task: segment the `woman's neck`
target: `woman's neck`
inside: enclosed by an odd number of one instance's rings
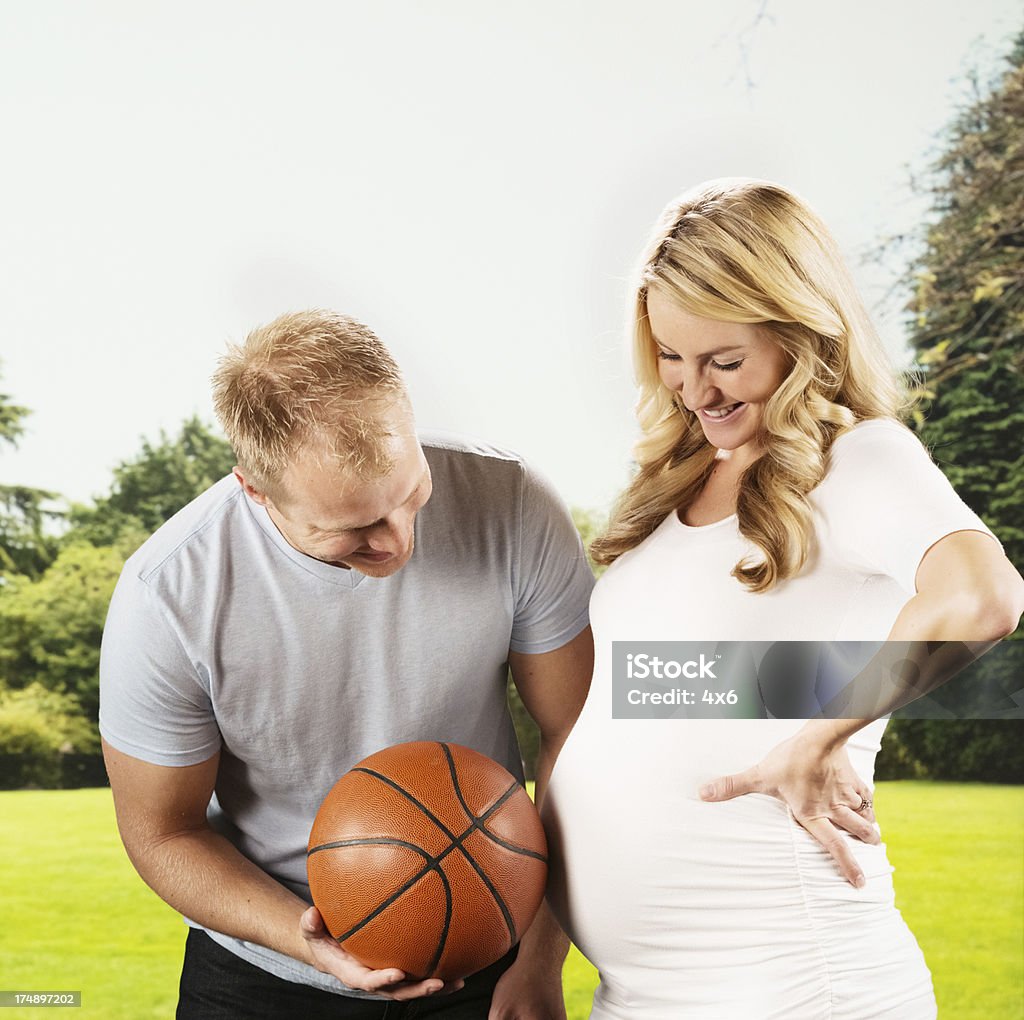
[[[714,461],[701,489],[687,506],[678,509],[679,519],[690,526],[700,526],[716,522],[735,513],[740,479],[744,471],[759,458],[759,452],[743,447],[733,451],[720,450]]]

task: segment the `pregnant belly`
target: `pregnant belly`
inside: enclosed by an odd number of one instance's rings
[[[762,991],[771,985],[765,974],[773,974],[784,983],[795,956],[815,955],[827,929],[855,921],[858,914],[892,906],[891,870],[883,849],[848,839],[869,880],[866,889],[856,890],[842,879],[830,859],[776,798],[753,794],[717,804],[701,803],[696,792],[703,781],[748,767],[793,730],[793,724],[773,721],[615,721],[611,725],[589,726],[584,715],[559,757],[544,810],[552,841],[551,897],[556,912],[576,944],[599,968],[610,996],[618,982],[631,988],[664,986],[668,974],[696,997],[705,986],[722,1002],[721,987],[736,984],[738,974],[756,975]],[[780,988],[782,1000],[796,992]]]

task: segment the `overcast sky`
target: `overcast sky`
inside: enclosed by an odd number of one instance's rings
[[[329,306],[365,320],[394,349],[410,384],[421,425],[465,432],[521,451],[545,471],[571,503],[603,510],[627,478],[634,394],[623,339],[625,282],[653,221],[671,196],[710,176],[739,175],[772,178],[803,194],[831,225],[872,305],[879,301],[899,268],[869,272],[858,261],[886,235],[913,230],[925,211],[909,180],[926,166],[974,68],[989,75],[1024,23],[1018,0],[827,3],[745,0],[730,3],[472,2],[118,2],[0,0],[0,99],[4,152],[0,177],[0,390],[34,411],[19,451],[0,450],[0,481],[44,487],[82,501],[109,488],[111,467],[195,412],[212,421],[208,379],[223,345],[285,310]],[[898,357],[903,348],[898,302],[878,308],[883,336]]]

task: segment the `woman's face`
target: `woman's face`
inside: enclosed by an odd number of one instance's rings
[[[688,314],[663,292],[651,287],[647,297],[647,310],[651,333],[657,348],[661,381],[671,390],[679,393],[685,406],[697,415],[708,442],[716,448],[759,456],[757,440],[765,406],[789,371],[789,360],[782,349],[753,324],[721,322]]]

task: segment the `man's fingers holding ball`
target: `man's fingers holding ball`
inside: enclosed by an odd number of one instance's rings
[[[310,906],[302,915],[300,919],[300,927],[304,937],[308,938],[313,937],[323,937],[327,933],[323,922],[322,917],[316,907]]]
[[[432,995],[441,991],[446,986],[438,979],[431,979],[413,984],[404,984],[400,982],[388,981],[377,983],[373,975],[388,973],[386,972],[373,972],[363,986],[364,990],[376,992],[397,1001],[405,1001],[416,998]]]

